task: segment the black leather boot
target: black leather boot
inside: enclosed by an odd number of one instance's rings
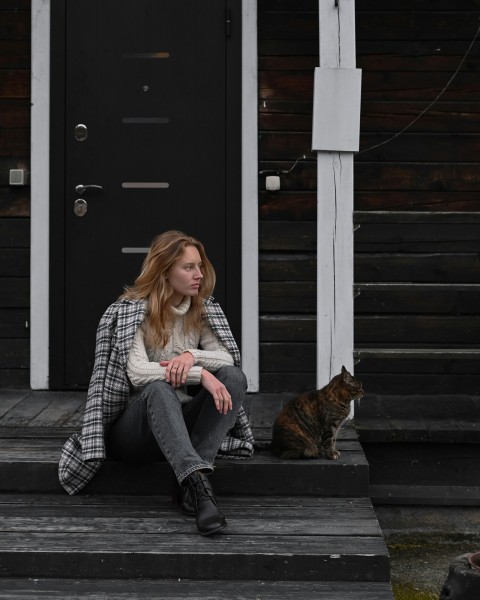
[[[206,475],[199,471],[195,471],[182,482],[182,486],[186,487],[192,501],[190,505],[186,502],[185,508],[188,510],[194,509],[196,516],[196,523],[199,533],[204,536],[212,534],[221,530],[226,526],[226,521],[224,515],[218,510],[215,497],[210,483]],[[188,499],[184,497],[184,502]],[[184,510],[183,503],[182,504],[182,510]]]
[[[182,485],[178,483],[176,476],[173,475],[172,480],[172,490],[171,494],[172,504],[181,509],[184,514],[191,516],[196,516],[196,509],[192,497],[188,488],[186,485]]]
[[[192,496],[188,487],[179,485],[180,491],[180,499],[179,504],[183,513],[189,516],[196,516],[197,512],[194,499]]]

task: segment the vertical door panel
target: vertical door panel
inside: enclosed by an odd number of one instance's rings
[[[138,249],[146,248],[156,234],[169,229],[179,229],[202,239],[217,270],[218,282],[215,293],[221,302],[225,299],[226,212],[225,181],[226,159],[226,49],[224,0],[77,0],[66,3],[66,45],[65,247],[65,386],[87,385],[92,369],[96,326],[103,311],[138,274],[144,255]],[[87,125],[88,138],[78,142],[74,135],[75,126],[80,123]],[[73,211],[76,198],[87,201],[86,216],[79,217]],[[95,184],[103,187],[77,194],[74,188],[79,184]]]

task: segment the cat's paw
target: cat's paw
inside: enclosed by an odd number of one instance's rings
[[[332,460],[337,460],[340,456],[341,455],[339,451],[336,450],[332,451],[326,452],[327,459],[328,458]]]

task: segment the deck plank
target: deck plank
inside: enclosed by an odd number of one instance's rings
[[[0,425],[4,415],[10,411],[14,407],[24,399],[29,393],[29,391],[19,390],[4,390],[0,389]]]
[[[242,579],[345,580],[388,581],[389,575],[388,557],[383,540],[377,536],[350,536],[260,535],[231,535],[227,532],[210,538],[199,537],[194,523],[191,519],[191,534],[176,533],[174,537],[157,533],[96,533],[4,532],[0,539],[0,562],[3,576],[15,577],[28,576],[42,576],[47,572],[53,577],[180,577],[230,579],[234,577]],[[221,560],[212,560],[212,554],[222,556]]]
[[[85,598],[92,600],[159,600],[222,600],[226,598],[233,600],[303,600],[307,597],[319,600],[393,600],[390,584],[381,582],[352,582],[256,581],[198,581],[173,579],[169,580],[67,579],[17,579],[3,578],[1,597],[13,600],[38,600],[44,598],[62,598],[62,600],[77,600]]]
[[[23,398],[4,414],[0,422],[0,426],[5,427],[24,427],[29,425],[31,421],[53,402],[53,397],[51,392],[38,392],[35,394],[29,394]]]
[[[29,427],[62,427],[64,423],[68,423],[75,414],[79,411],[83,414],[85,403],[85,398],[77,393],[70,394],[62,392],[55,396],[51,403],[35,417],[29,422]]]
[[[0,390],[0,438],[19,437],[55,437],[62,438],[80,430],[83,420],[84,406],[86,399],[86,392],[69,392]],[[250,407],[250,419],[255,438],[260,442],[268,442],[271,438],[271,429],[275,418],[287,401],[291,399],[294,394],[257,394],[249,395],[246,402]],[[342,427],[338,435],[339,439],[358,439],[351,421],[347,421]]]
[[[107,506],[116,511],[124,507],[131,509],[138,507],[148,510],[150,506],[156,509],[171,507],[171,497],[167,495],[137,495],[105,494],[101,495],[79,494],[75,495],[61,494],[19,494],[9,493],[0,495],[0,506],[20,507],[24,506],[35,507],[97,507],[101,508]],[[293,495],[271,496],[253,495],[255,496],[222,496],[222,507],[239,508],[239,509],[260,507],[269,508],[295,507],[297,509],[325,506],[332,507],[332,510],[348,505],[353,511],[358,507],[369,506],[369,499],[361,497],[344,498],[300,496]]]
[[[146,517],[134,512],[124,517],[102,516],[102,510],[91,511],[90,518],[76,516],[74,511],[62,517],[56,515],[53,510],[49,516],[39,516],[35,514],[31,517],[11,516],[7,510],[0,520],[0,532],[5,533],[55,533],[60,526],[63,532],[72,534],[97,533],[116,534],[120,527],[123,535],[153,534],[166,536],[195,533],[195,522],[174,509],[170,512],[155,511],[156,517]],[[280,535],[313,537],[322,535],[368,537],[380,535],[379,526],[369,517],[356,519],[351,516],[338,521],[339,517],[331,515],[332,523],[312,523],[312,513],[306,513],[303,518],[293,517],[289,511],[256,511],[265,518],[260,521],[257,515],[247,512],[243,515],[231,513],[220,503],[222,511],[228,513],[228,536],[251,536],[252,539],[264,535]],[[308,525],[308,533],[304,532]]]
[[[0,450],[0,461],[19,460],[25,460],[42,462],[49,461],[58,461],[59,456],[65,440],[45,438],[47,439],[27,438],[4,438]],[[281,459],[271,454],[268,448],[254,453],[256,464],[274,463],[291,464],[332,464],[335,462],[323,457],[316,459]],[[359,441],[341,440],[337,441],[337,446],[341,453],[341,461],[345,464],[356,464],[363,461],[363,453]],[[223,464],[230,462],[228,459],[217,459]],[[250,462],[247,460],[240,463]]]
[[[246,498],[240,503],[234,499],[219,499],[220,506],[229,518],[228,535],[249,535],[256,536],[270,534],[319,536],[330,535],[381,536],[381,532],[369,499],[335,499],[323,498],[315,502],[303,503],[292,497],[280,506],[253,498]],[[69,501],[62,504],[3,504],[0,517],[0,532],[54,532],[60,530],[73,533],[85,532],[128,533],[142,533],[171,534],[191,532],[191,519],[187,518],[166,500],[157,505],[113,505],[109,503],[80,506]]]

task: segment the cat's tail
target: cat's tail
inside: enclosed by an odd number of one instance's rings
[[[302,452],[297,450],[289,449],[283,447],[279,444],[272,440],[272,442],[269,446],[270,451],[279,458],[284,459],[297,459],[302,458]]]
[[[281,446],[275,438],[275,436],[273,436],[268,448],[274,455],[279,456],[283,453],[283,449]]]
[[[255,441],[254,446],[255,451],[266,452],[272,451],[272,445],[270,441]]]

